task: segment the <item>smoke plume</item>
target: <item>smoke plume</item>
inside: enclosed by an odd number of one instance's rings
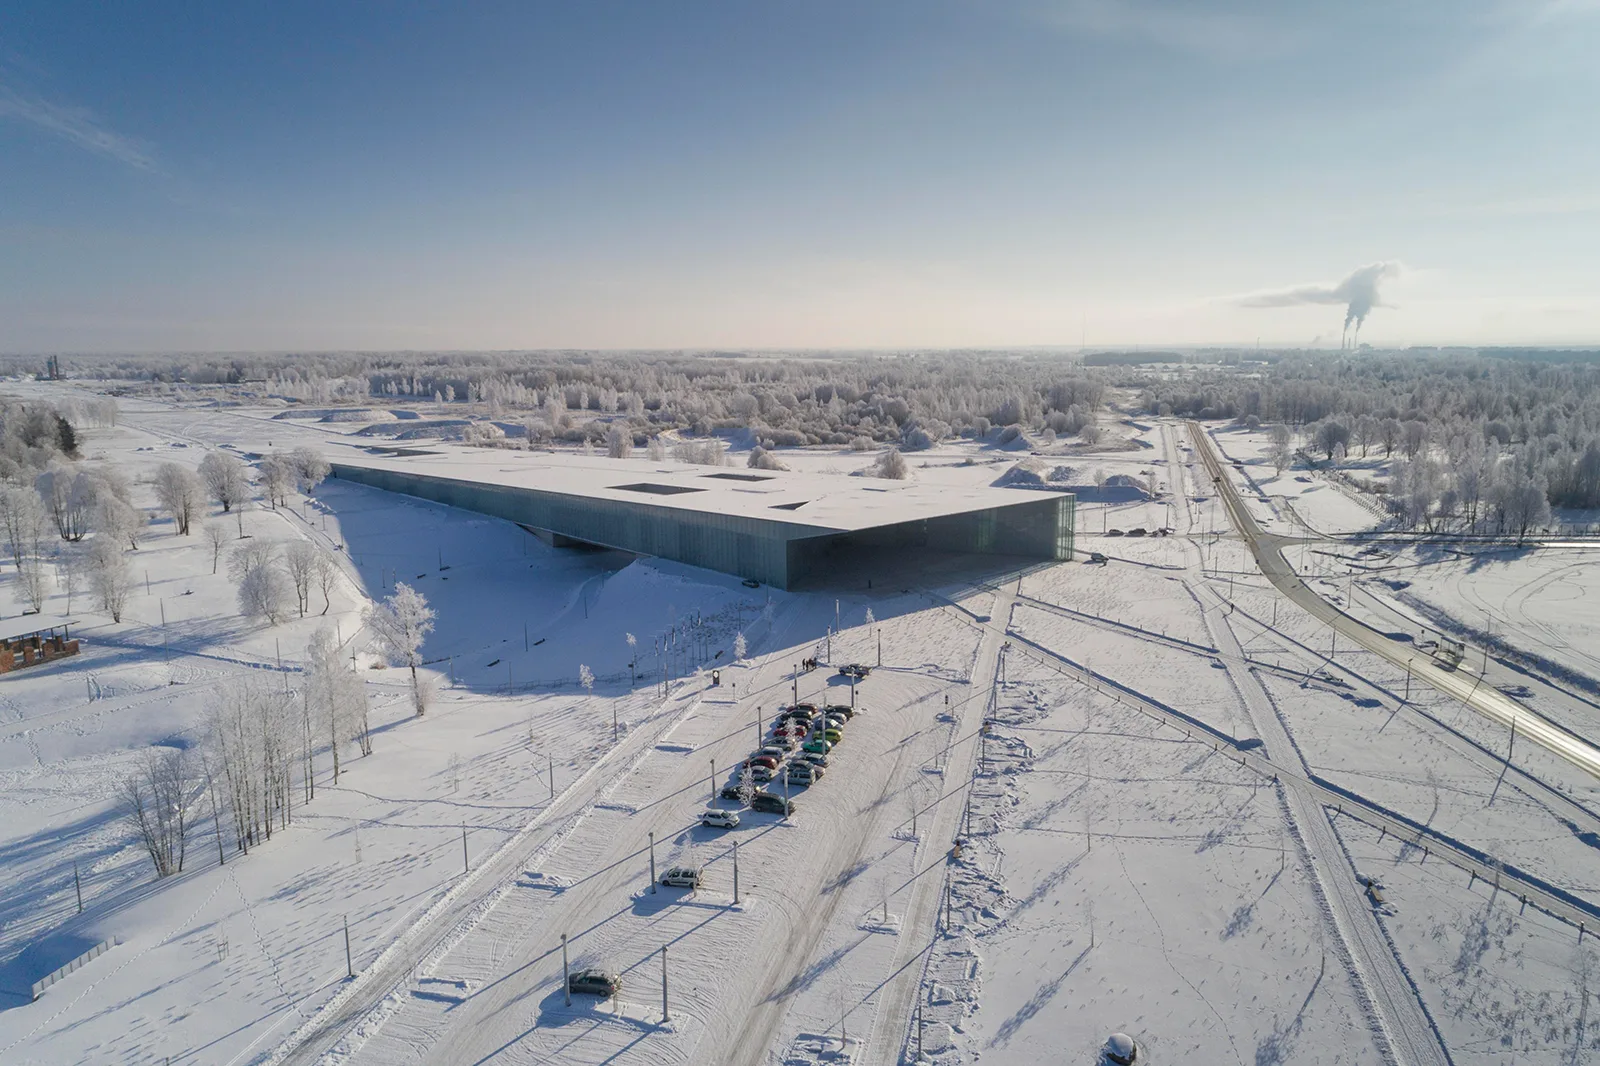
[[[1244,307],[1280,307],[1310,304],[1345,305],[1344,332],[1348,335],[1354,325],[1354,335],[1348,339],[1352,345],[1357,341],[1361,327],[1373,307],[1383,306],[1380,297],[1380,287],[1385,281],[1399,276],[1403,268],[1397,261],[1382,261],[1361,267],[1337,283],[1313,283],[1247,294],[1238,298],[1236,302]]]

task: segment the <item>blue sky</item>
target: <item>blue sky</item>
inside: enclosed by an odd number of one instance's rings
[[[1598,0],[1352,0],[1342,5],[1089,0],[953,2],[468,4],[103,4],[11,2],[0,16],[0,351],[602,347],[858,347],[1205,343],[1338,344],[1344,308],[1269,296],[1396,261],[1362,337],[1373,343],[1600,343],[1600,10]]]

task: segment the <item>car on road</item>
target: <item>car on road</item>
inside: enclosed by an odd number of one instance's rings
[[[700,821],[703,826],[711,828],[723,828],[728,829],[737,828],[740,822],[737,812],[719,809],[709,809],[702,812],[700,816]],[[738,790],[734,789],[736,798]]]
[[[1104,535],[1111,537],[1121,537],[1125,535],[1123,530],[1114,528],[1106,531]]]
[[[1087,561],[1088,564],[1108,564],[1109,560],[1105,554],[1098,552],[1091,552]]]
[[[702,878],[701,871],[698,867],[674,866],[664,872],[658,881],[664,886],[696,889],[700,887]]]
[[[872,668],[868,665],[857,663],[850,663],[842,665],[838,669],[838,673],[843,676],[858,679],[863,679],[870,674]]]
[[[615,997],[620,993],[621,981],[619,976],[597,969],[585,969],[570,974],[568,980],[568,989],[571,993],[595,995],[607,998]]]
[[[833,745],[824,739],[821,740],[815,739],[805,743],[801,748],[805,752],[826,755]]]
[[[787,800],[783,796],[764,791],[757,791],[752,798],[751,806],[753,810],[783,814],[793,814],[798,806],[793,800]]]

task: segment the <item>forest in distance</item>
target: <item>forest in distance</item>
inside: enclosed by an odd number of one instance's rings
[[[1537,528],[1594,525],[1600,504],[1600,353],[1516,351],[1198,352],[1154,362],[1095,365],[1093,356],[1041,351],[751,354],[500,352],[131,355],[67,357],[68,376],[101,380],[113,391],[239,404],[318,408],[326,421],[357,421],[386,406],[420,409],[441,437],[504,447],[580,446],[624,454],[639,446],[689,462],[726,462],[718,437],[738,432],[753,448],[750,465],[779,465],[783,448],[823,447],[911,454],[960,437],[1060,452],[1101,445],[1114,418],[1174,415],[1268,431],[1279,471],[1298,461],[1349,478],[1355,486],[1381,496],[1394,524],[1403,528],[1524,535]],[[30,442],[51,436],[40,415],[13,403],[6,409],[0,453],[7,478],[44,467]],[[44,360],[7,357],[12,374],[36,373]],[[105,420],[106,411],[69,408],[62,417]],[[892,459],[879,469],[904,472]]]

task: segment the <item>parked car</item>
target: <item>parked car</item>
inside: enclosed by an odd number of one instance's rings
[[[730,783],[722,788],[719,794],[722,799],[729,800],[738,801],[742,799],[742,785],[738,783]]]
[[[1146,536],[1148,531],[1143,527],[1135,527],[1129,531],[1127,535],[1131,537],[1142,537]]]
[[[797,703],[787,709],[791,711],[803,711],[814,715],[818,709],[816,705],[811,703]]]
[[[819,752],[804,751],[796,756],[797,760],[803,761],[817,767],[826,767],[828,764],[828,756]]]
[[[752,781],[759,783],[764,783],[772,780],[776,773],[775,768],[770,768],[764,765],[756,765],[749,768],[749,773]]]
[[[783,814],[793,814],[798,807],[794,800],[786,800],[783,796],[764,791],[757,791],[752,799],[751,806],[753,810]]]
[[[736,812],[719,809],[709,809],[702,812],[700,818],[701,824],[706,827],[731,829],[738,827],[740,821]],[[734,789],[736,799],[738,790]]]
[[[1108,564],[1109,560],[1105,554],[1098,552],[1091,552],[1087,561],[1090,564]]]
[[[779,762],[787,753],[787,748],[782,746],[774,745],[767,745],[762,748],[758,754],[765,757],[770,757]]]
[[[852,677],[858,679],[863,679],[870,674],[872,668],[866,665],[857,663],[849,663],[839,667],[838,672],[841,676]]]
[[[1121,537],[1125,535],[1123,530],[1114,528],[1106,530],[1105,535],[1109,537]]]
[[[829,715],[841,715],[848,719],[853,717],[857,713],[857,709],[847,705],[835,704],[824,707],[824,714]]]
[[[821,778],[825,772],[823,768],[804,762],[794,762],[788,768],[786,776],[790,784],[808,785]]]
[[[679,887],[695,889],[700,888],[702,877],[699,867],[676,866],[668,869],[659,879],[662,885],[670,887]]]
[[[620,994],[621,981],[619,976],[597,969],[585,969],[570,974],[568,981],[568,990],[573,993],[594,995],[610,998]]]
[[[778,757],[766,754],[762,752],[743,762],[741,766],[746,768],[763,767],[775,770],[780,760]]]
[[[831,728],[824,731],[823,736],[825,740],[831,744],[836,744],[842,741],[842,731]]]
[[[801,749],[806,752],[826,755],[833,745],[825,739],[814,739],[803,744]]]
[[[843,716],[837,715],[829,715],[824,719],[825,727],[828,728],[842,730],[846,725],[848,720]]]
[[[798,735],[802,736],[808,731],[807,727],[803,724],[796,722],[794,724],[782,723],[775,727],[772,734],[777,737],[786,737]]]

